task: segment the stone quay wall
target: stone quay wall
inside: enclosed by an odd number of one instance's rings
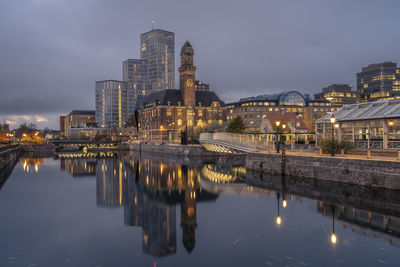
[[[400,190],[400,161],[382,161],[367,159],[357,159],[341,158],[286,155],[284,170],[284,174],[289,176],[309,178],[353,184],[381,188]],[[246,158],[246,168],[253,171],[271,174],[275,175],[282,174],[282,167],[281,162],[282,158],[281,154],[249,153]]]
[[[20,146],[16,145],[17,146],[11,146],[8,148],[4,150],[0,151],[0,170],[1,170],[9,165],[9,163],[17,160],[21,150]]]

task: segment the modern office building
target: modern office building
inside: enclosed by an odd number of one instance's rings
[[[122,81],[112,80],[107,80],[103,81],[96,81],[96,97],[95,106],[96,122],[98,127],[117,128],[123,127],[127,119],[128,110],[127,89],[127,83]]]
[[[346,84],[332,84],[327,87],[323,88],[321,93],[314,94],[314,98],[317,100],[326,100],[331,101],[332,105],[336,105],[341,106],[347,104],[352,104],[356,103],[356,97],[357,95],[350,85]]]
[[[128,59],[123,62],[123,81],[127,83],[127,93],[128,117],[133,114],[134,114],[136,106],[137,97],[140,95],[146,95],[146,88],[147,66],[147,61],[140,59]]]
[[[158,92],[139,99],[137,104],[139,133],[145,139],[155,140],[154,135],[165,141],[168,135],[186,128],[186,126],[191,127],[200,126],[200,127],[217,122],[221,124],[226,120],[225,103],[219,99],[215,92],[211,91],[195,91],[194,85],[196,68],[193,63],[193,59],[194,55],[193,48],[189,42],[186,42],[182,48],[181,53],[181,67],[179,68],[180,76],[180,89],[169,89]]]
[[[290,91],[271,95],[262,95],[254,97],[243,98],[236,102],[227,104],[227,120],[230,121],[239,115],[243,120],[245,125],[245,131],[252,133],[264,133],[273,132],[273,126],[276,121],[280,119],[286,121],[293,130],[299,132],[305,132],[303,131],[313,132],[315,120],[320,117],[339,108],[327,100],[313,100],[309,99],[308,95],[304,95],[296,91]]]
[[[147,70],[148,72],[146,86],[146,94],[148,94],[167,89],[171,89],[175,88],[175,37],[173,32],[157,29],[141,34],[141,41],[140,58],[147,61]]]
[[[385,62],[383,63],[375,64],[371,64],[366,67],[362,68],[362,72],[357,73],[357,88],[358,102],[367,102],[372,101],[383,100],[400,99],[400,69],[398,68],[396,63],[390,62]]]
[[[67,137],[68,139],[68,133],[69,129],[74,128],[87,128],[95,126],[95,111],[93,110],[72,110],[68,115],[64,116],[60,116],[60,137]]]

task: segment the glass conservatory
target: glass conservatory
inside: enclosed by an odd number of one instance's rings
[[[330,140],[333,132],[335,140],[342,141],[347,141],[353,143],[354,148],[363,149],[400,149],[400,100],[387,100],[389,101],[370,102],[343,106],[342,108],[316,121],[316,140],[317,144],[323,140]]]

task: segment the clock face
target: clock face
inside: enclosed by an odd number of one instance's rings
[[[186,82],[186,84],[188,87],[192,87],[193,85],[194,84],[192,79],[188,79]]]

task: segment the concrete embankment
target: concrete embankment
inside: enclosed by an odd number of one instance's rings
[[[246,168],[254,171],[271,174],[282,174],[282,169],[284,174],[289,176],[311,178],[321,180],[333,181],[337,182],[390,189],[396,190],[400,190],[400,161],[344,158],[336,157],[313,156],[291,155],[286,156],[284,169],[281,164],[282,156],[278,154],[256,153],[249,153],[246,158]]]
[[[55,150],[55,145],[53,144],[24,144],[22,145],[21,146],[21,152],[27,153],[29,156],[38,157],[50,157],[54,156]]]
[[[283,177],[280,175],[274,175],[247,170],[246,179],[248,184],[286,194],[300,196],[347,207],[351,207],[363,210],[366,210],[392,216],[400,217],[400,195],[398,191],[379,188],[374,188],[352,184],[347,184],[330,181],[296,177]]]
[[[161,145],[157,144],[133,143],[123,143],[117,147],[121,150],[125,150],[133,152],[136,156],[141,155],[147,157],[154,158],[161,157],[164,161],[169,154],[172,161],[176,160],[183,161],[187,163],[192,162],[201,162],[202,164],[207,163],[217,163],[223,165],[244,165],[246,160],[246,154],[242,153],[235,154],[221,153],[209,151],[205,150],[201,145],[173,145],[165,144]]]
[[[14,167],[18,160],[21,149],[19,145],[13,145],[15,146],[3,147],[2,146],[2,150],[0,152],[0,188],[1,188],[3,184],[12,171]]]

